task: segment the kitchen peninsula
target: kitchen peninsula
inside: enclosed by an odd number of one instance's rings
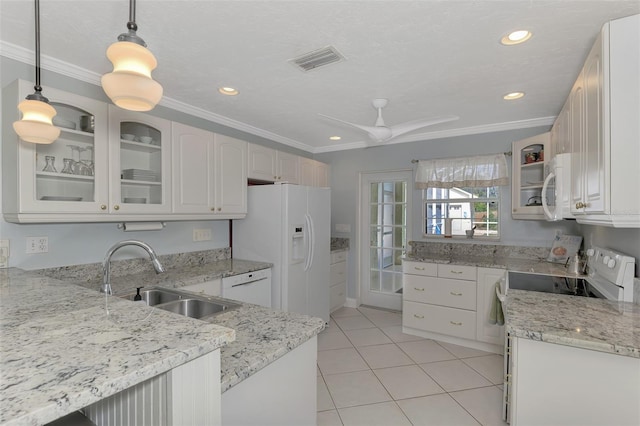
[[[313,353],[313,357],[304,363],[311,366],[311,375],[315,378],[316,334],[324,328],[323,320],[300,315],[272,310],[249,304],[216,316],[210,323],[184,317],[158,309],[141,306],[117,297],[110,297],[105,307],[105,296],[98,293],[92,282],[83,282],[92,290],[69,283],[79,280],[61,280],[15,269],[4,270],[0,281],[1,371],[0,402],[3,407],[0,424],[43,424],[90,405],[160,375],[173,372],[212,353],[219,354],[215,388],[222,401],[234,398],[231,391],[236,387],[243,393],[252,392],[252,380],[258,381],[283,359],[303,352],[295,350],[304,348],[304,354]],[[271,266],[267,264],[222,259],[207,266],[193,266],[190,273],[148,274],[142,272],[113,279],[115,294],[126,294],[137,286],[158,285],[181,287],[191,283]],[[218,404],[216,424],[229,415]],[[208,381],[201,373],[192,384]],[[312,412],[315,420],[315,381]]]

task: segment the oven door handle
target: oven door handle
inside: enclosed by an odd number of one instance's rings
[[[496,294],[497,297],[500,302],[505,302],[506,298],[506,284],[505,287],[505,293],[503,294],[501,290],[503,282],[504,284],[505,282],[505,278],[502,278],[500,281],[500,285],[495,286],[495,290]]]

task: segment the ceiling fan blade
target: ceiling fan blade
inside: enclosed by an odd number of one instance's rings
[[[407,122],[389,127],[392,133],[391,138],[394,138],[409,132],[422,128],[441,123],[458,120],[459,116],[449,115],[447,116],[443,116],[435,117],[428,119],[424,119]]]
[[[372,140],[379,142],[389,139],[391,136],[391,131],[388,127],[382,126],[369,126],[361,125],[349,122],[333,117],[322,114],[318,114],[323,117],[324,117],[358,129],[367,132]]]

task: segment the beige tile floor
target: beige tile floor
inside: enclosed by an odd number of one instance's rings
[[[318,337],[318,408],[317,425],[382,425],[386,426],[407,425],[506,425],[501,418],[503,356],[404,334],[401,330],[401,314],[366,307],[356,308],[343,308],[333,313],[328,327]]]

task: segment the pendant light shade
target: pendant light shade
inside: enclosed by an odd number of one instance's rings
[[[154,56],[146,47],[146,43],[136,35],[137,25],[135,21],[135,0],[130,0],[130,19],[127,25],[129,31],[119,36],[118,41],[109,46],[106,53],[108,58],[113,64],[113,71],[102,76],[101,82],[104,91],[114,104],[124,109],[135,111],[150,111],[162,99],[163,89],[161,85],[152,79],[151,72],[158,65]]]
[[[18,107],[22,114],[22,119],[13,123],[13,127],[15,131],[21,139],[27,142],[42,144],[49,144],[55,141],[60,135],[60,129],[52,125],[52,119],[56,114],[56,110],[46,102],[39,100],[26,99],[19,104]]]
[[[42,88],[40,84],[40,32],[39,9],[39,0],[35,0],[35,34],[36,44],[35,72],[36,82],[34,88],[36,91],[19,104],[18,108],[22,114],[21,120],[14,122],[13,125],[14,130],[23,141],[41,144],[50,144],[56,140],[60,134],[60,129],[52,125],[52,119],[56,114],[56,110],[48,103],[48,99],[41,94]]]

